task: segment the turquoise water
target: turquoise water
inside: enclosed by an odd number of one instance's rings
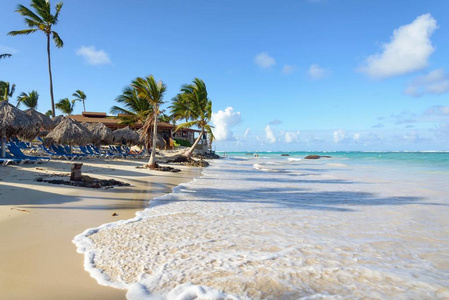
[[[291,158],[302,158],[312,154],[330,156],[335,159],[342,159],[351,160],[352,163],[357,164],[363,164],[376,163],[380,164],[384,163],[393,164],[400,166],[408,165],[410,167],[417,167],[426,168],[443,171],[449,171],[449,152],[306,152],[302,151],[296,152],[232,152],[216,151],[220,156],[233,157],[252,157],[257,154],[259,157],[274,158],[284,157],[281,154],[288,155],[283,158],[293,157]]]

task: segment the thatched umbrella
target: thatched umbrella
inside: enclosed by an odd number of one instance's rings
[[[50,130],[55,126],[53,120],[49,117],[46,115],[39,112],[32,108],[29,109],[24,111],[30,118],[34,123],[38,123],[41,127],[38,129],[42,128],[46,130]]]
[[[107,144],[111,144],[113,141],[113,134],[112,130],[102,123],[90,123],[92,124],[88,124],[87,128],[90,130],[93,136],[93,140],[95,144],[101,144],[99,143]]]
[[[2,150],[1,157],[6,157],[5,141],[13,136],[20,135],[24,134],[28,132],[35,132],[37,125],[30,120],[28,115],[19,109],[8,103],[8,101],[0,101],[0,124],[1,142]]]
[[[128,125],[127,127],[119,129],[113,131],[113,139],[114,143],[120,144],[124,141],[128,144],[134,144],[139,143],[139,138],[140,140],[139,134],[132,130],[131,130]]]
[[[66,119],[66,117],[62,115],[60,115],[53,118],[54,127],[55,126],[56,126],[62,121],[65,119]]]
[[[46,137],[44,141],[44,145],[50,145],[53,143],[69,145],[85,145],[93,141],[93,136],[91,132],[84,126],[80,123],[70,118],[66,118],[58,124]]]

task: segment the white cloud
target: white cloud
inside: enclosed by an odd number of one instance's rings
[[[269,143],[276,143],[277,139],[273,130],[270,126],[271,125],[267,125],[265,128],[266,138],[267,139]]]
[[[334,131],[333,135],[334,137],[334,142],[337,143],[338,143],[344,140],[345,138],[345,131],[341,129],[337,129],[339,130]]]
[[[224,111],[220,110],[216,113],[212,113],[212,122],[214,126],[213,132],[216,140],[219,141],[230,141],[235,140],[233,133],[230,129],[241,122],[241,112],[234,112],[234,109],[231,107],[227,107]]]
[[[443,94],[449,92],[449,74],[445,74],[443,69],[438,69],[428,73],[427,75],[421,76],[412,81],[405,91],[405,94],[416,97],[422,96],[426,94]]]
[[[244,133],[243,138],[246,139],[250,132],[250,128],[247,128]]]
[[[357,142],[360,140],[360,135],[361,137],[360,133],[356,133],[353,135],[353,139],[356,143]]]
[[[254,61],[259,67],[264,68],[268,68],[275,65],[276,63],[274,59],[266,52],[262,52],[262,53],[257,54],[254,59]]]
[[[290,65],[284,65],[282,69],[282,73],[286,75],[289,74],[293,73],[295,71],[295,67]]]
[[[309,69],[308,72],[309,75],[311,79],[316,80],[323,79],[327,77],[330,73],[330,71],[326,69],[323,68],[317,64],[312,64]]]
[[[95,46],[81,46],[76,52],[77,56],[81,56],[84,58],[85,62],[91,65],[99,65],[112,64],[112,63],[107,53],[103,50],[96,50]]]
[[[285,142],[288,143],[292,143],[297,142],[299,141],[300,131],[290,131],[285,133]]]
[[[390,43],[384,44],[382,53],[369,56],[359,70],[374,78],[384,78],[408,73],[425,68],[428,64],[427,60],[434,50],[430,38],[433,32],[438,28],[436,20],[429,14],[425,14],[417,17],[412,23],[400,27],[394,30]]]

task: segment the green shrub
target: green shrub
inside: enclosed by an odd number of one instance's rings
[[[181,139],[174,139],[174,145],[176,146],[180,146],[191,147],[192,144],[189,141]]]

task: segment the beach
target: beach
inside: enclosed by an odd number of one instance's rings
[[[182,171],[177,173],[153,171],[135,168],[146,163],[147,159],[91,159],[82,161],[83,174],[96,178],[113,179],[128,183],[131,185],[109,189],[97,189],[57,185],[34,181],[37,177],[70,172],[70,161],[54,160],[48,163],[1,167],[0,172],[0,254],[2,258],[0,262],[0,299],[124,299],[127,291],[101,286],[84,270],[84,257],[76,252],[76,248],[72,242],[73,238],[88,228],[99,226],[103,224],[134,217],[135,213],[147,207],[150,199],[168,193],[180,183],[187,182],[200,175],[200,168],[178,166]],[[54,175],[48,178],[62,178]]]

